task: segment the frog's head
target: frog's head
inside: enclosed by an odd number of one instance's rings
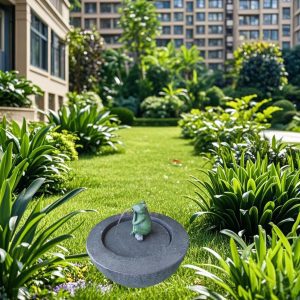
[[[132,207],[133,212],[139,214],[143,214],[147,212],[147,207],[145,201],[143,201],[137,204]]]

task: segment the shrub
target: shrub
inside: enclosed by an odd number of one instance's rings
[[[15,122],[8,123],[5,118],[4,118],[0,124],[0,148],[2,152],[7,150],[9,143],[13,142],[13,152],[17,164],[23,160],[26,159],[28,166],[18,184],[18,190],[20,191],[36,179],[41,177],[45,178],[45,183],[41,191],[48,193],[60,191],[65,192],[65,183],[69,176],[70,169],[65,162],[70,159],[66,155],[61,153],[48,141],[47,136],[51,130],[51,126],[46,126],[38,127],[31,131],[30,131],[24,118],[23,122],[21,127]]]
[[[118,123],[118,119],[111,116],[109,112],[99,111],[97,107],[89,105],[83,108],[74,104],[72,105],[62,107],[58,112],[50,111],[48,116],[49,122],[59,127],[59,131],[65,130],[76,135],[78,138],[77,143],[79,152],[90,153],[88,152],[96,153],[103,147],[108,146],[116,150],[116,144],[120,144],[115,133],[119,128]]]
[[[0,106],[17,107],[30,107],[32,103],[30,96],[35,95],[42,95],[42,91],[39,87],[35,85],[30,81],[22,77],[18,76],[18,72],[14,71],[4,72],[0,70]]]
[[[248,87],[240,87],[236,89],[235,89],[231,87],[226,87],[228,88],[223,89],[223,93],[227,96],[235,99],[236,98],[240,99],[241,98],[250,95],[257,95],[257,100],[261,100],[265,98],[264,97],[261,91],[256,88]]]
[[[178,97],[158,97],[152,96],[147,98],[142,102],[141,107],[142,112],[143,110],[143,115],[144,117],[155,118],[170,118],[178,116],[179,110],[183,103]]]
[[[165,119],[157,118],[135,118],[134,122],[134,126],[156,127],[164,127],[173,126],[177,126],[178,124],[179,119],[177,118],[163,118]]]
[[[199,285],[190,288],[200,295],[198,299],[234,299],[238,300],[261,299],[299,299],[299,284],[300,262],[299,252],[300,238],[296,232],[299,221],[299,217],[291,233],[286,237],[275,224],[272,225],[272,235],[269,241],[264,230],[260,225],[258,233],[254,238],[254,243],[248,246],[239,235],[227,230],[222,232],[230,237],[230,249],[231,253],[229,257],[223,259],[222,255],[209,248],[204,247],[216,260],[219,264],[206,264],[199,267],[190,265],[186,266],[195,270],[197,275],[206,278],[214,283],[219,287],[218,291]],[[217,272],[222,274],[222,278],[218,276]],[[222,294],[218,292],[222,290]]]
[[[215,86],[211,87],[213,88],[208,89],[207,93],[206,91],[206,96],[209,100],[209,101],[208,105],[213,106],[219,106],[222,102],[222,101],[225,97],[225,96],[222,90],[219,88]]]
[[[134,120],[134,116],[133,112],[129,109],[122,107],[115,107],[110,109],[111,114],[116,115],[122,124],[128,125],[132,125]]]
[[[274,101],[273,105],[280,108],[281,110],[274,113],[272,117],[272,125],[277,124],[284,124],[284,115],[288,112],[292,111],[296,111],[296,109],[293,103],[287,100],[280,100],[275,102]]]
[[[268,158],[261,159],[259,154],[255,162],[248,160],[245,164],[243,156],[239,165],[233,160],[233,165],[230,169],[226,166],[218,166],[216,170],[208,171],[209,180],[201,181],[196,179],[195,183],[199,190],[195,200],[201,210],[192,216],[192,221],[199,216],[208,215],[207,222],[217,229],[229,229],[237,233],[243,230],[246,237],[252,237],[257,233],[258,225],[262,225],[268,232],[270,230],[269,223],[272,222],[278,226],[285,232],[289,232],[299,212],[300,202],[300,191],[298,187],[300,172],[291,164],[282,168],[278,165],[272,164],[268,165]],[[202,187],[207,195],[203,197]]]
[[[115,104],[116,105],[120,107],[122,107],[126,108],[130,110],[135,114],[133,115],[137,115],[139,110],[139,99],[135,97],[129,96],[131,97],[125,98],[120,98],[116,99]]]
[[[59,199],[45,207],[42,207],[42,199],[37,199],[35,204],[31,208],[30,201],[44,182],[43,178],[37,179],[30,184],[28,188],[23,190],[19,195],[13,196],[12,191],[16,181],[23,174],[14,168],[12,175],[8,176],[8,171],[12,166],[12,143],[9,143],[7,149],[0,163],[0,169],[2,173],[0,189],[0,209],[1,213],[0,224],[0,230],[1,234],[0,243],[0,299],[25,299],[29,298],[27,289],[38,276],[48,282],[61,275],[60,268],[71,264],[68,261],[83,258],[86,254],[71,255],[67,256],[57,249],[58,244],[73,237],[71,233],[75,230],[69,228],[67,233],[53,237],[64,224],[83,211],[81,210],[71,212],[46,227],[40,226],[50,212],[51,213],[83,190],[81,189],[76,189]]]
[[[72,92],[68,93],[68,101],[70,105],[75,104],[81,107],[84,107],[88,105],[96,106],[99,109],[103,109],[103,106],[101,98],[94,92],[83,92],[80,94],[79,94],[75,92]]]

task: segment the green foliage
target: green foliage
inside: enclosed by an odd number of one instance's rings
[[[29,165],[18,183],[18,190],[20,191],[36,179],[43,177],[45,182],[41,191],[48,193],[59,192],[65,192],[65,183],[69,176],[70,169],[65,162],[70,158],[66,155],[59,152],[57,148],[48,141],[48,135],[52,127],[43,125],[37,127],[33,130],[29,130],[28,126],[25,119],[23,120],[22,127],[15,122],[8,123],[5,118],[4,118],[0,124],[0,142],[1,152],[6,151],[9,144],[13,143],[13,152],[16,162],[19,163],[25,159]]]
[[[118,124],[118,120],[112,116],[111,116],[109,111],[105,112],[100,110],[95,106],[88,105],[83,108],[75,104],[68,106],[63,106],[58,112],[50,111],[48,116],[49,122],[58,126],[58,131],[65,130],[76,135],[78,139],[77,143],[78,147],[78,151],[86,153],[91,152],[96,153],[106,145],[116,150],[116,144],[120,143],[117,139],[116,131],[119,129]]]
[[[252,237],[257,233],[258,225],[262,225],[265,230],[270,231],[269,223],[272,222],[278,226],[285,232],[290,232],[299,212],[300,202],[300,191],[298,188],[300,169],[296,170],[292,160],[289,160],[289,164],[282,169],[279,164],[268,164],[268,157],[261,159],[259,154],[256,158],[255,163],[248,159],[246,163],[243,153],[239,164],[232,157],[233,167],[219,166],[214,170],[208,172],[209,180],[201,181],[195,178],[195,184],[197,188],[197,197],[193,200],[199,205],[200,211],[194,214],[191,220],[193,221],[195,218],[207,215],[209,218],[206,219],[210,226],[219,229],[229,229],[237,233],[242,230],[247,237]],[[203,196],[202,190],[204,190],[206,196]],[[299,165],[299,154],[297,158]]]
[[[158,96],[162,89],[171,83],[171,73],[169,69],[167,69],[162,66],[158,65],[150,65],[146,73],[146,78],[152,85],[152,90],[151,88],[152,95]]]
[[[155,47],[155,39],[159,31],[159,23],[157,19],[156,11],[155,7],[153,3],[146,0],[138,0],[134,1],[130,0],[125,0],[121,11],[120,26],[122,29],[122,35],[120,40],[128,52],[133,54],[134,60],[141,71],[141,61],[144,56],[151,53]]]
[[[233,98],[239,98],[239,99],[248,95],[257,95],[257,100],[261,100],[264,99],[263,94],[261,91],[256,88],[248,87],[239,87],[236,89],[235,89],[231,87],[227,87],[223,89],[223,93],[228,97]]]
[[[88,105],[95,106],[99,109],[102,109],[103,107],[102,101],[99,96],[94,92],[83,92],[80,94],[79,94],[76,92],[71,92],[67,94],[68,98],[68,103],[71,105],[75,104],[83,108],[87,106]]]
[[[296,109],[293,103],[287,100],[281,100],[274,102],[273,105],[280,108],[281,110],[278,111],[273,114],[272,119],[272,125],[277,124],[286,124],[290,122],[292,120],[285,120],[289,118],[286,115],[287,112],[295,112],[296,110]]]
[[[254,243],[248,246],[239,235],[229,230],[224,230],[223,233],[230,237],[230,256],[224,259],[222,254],[217,253],[213,249],[205,247],[203,249],[212,255],[218,263],[214,264],[210,263],[201,265],[201,267],[190,265],[186,266],[196,271],[196,274],[207,279],[217,285],[222,292],[220,293],[213,289],[200,285],[192,286],[191,289],[199,294],[199,299],[210,299],[214,300],[227,299],[245,300],[260,299],[298,299],[300,292],[299,273],[300,275],[300,259],[299,252],[300,238],[296,233],[300,218],[298,217],[297,221],[293,227],[292,232],[286,237],[281,230],[276,225],[272,224],[272,236],[268,238],[264,229],[259,225],[258,234],[254,238]],[[217,273],[217,269],[223,275],[221,276]]]
[[[57,250],[57,246],[64,241],[73,237],[72,233],[75,229],[68,229],[67,233],[53,237],[61,227],[75,216],[84,211],[80,210],[73,211],[45,227],[40,226],[44,221],[47,215],[79,193],[82,189],[74,190],[58,200],[45,207],[42,207],[42,198],[38,199],[31,209],[30,202],[44,182],[43,178],[36,179],[25,189],[18,195],[14,196],[12,193],[16,180],[22,176],[19,165],[15,168],[10,176],[8,176],[10,168],[12,167],[12,143],[9,143],[0,163],[0,169],[4,175],[1,179],[0,192],[0,209],[1,213],[0,224],[0,294],[2,299],[25,299],[29,298],[27,289],[37,277],[43,278],[45,282],[49,281],[51,277],[61,277],[60,267],[70,265],[69,260],[80,259],[86,256],[85,254],[72,255],[68,256],[64,253]],[[22,165],[26,160],[21,162]]]
[[[261,91],[264,95],[269,97],[273,93],[281,89],[285,85],[287,84],[287,74],[285,69],[284,62],[279,46],[277,44],[259,41],[260,42],[246,43],[242,44],[234,53],[235,61],[235,69],[237,77],[237,87],[249,87],[256,88]]]
[[[179,122],[180,127],[182,127],[182,135],[187,138],[194,138],[195,152],[208,152],[212,149],[213,143],[220,143],[225,142],[231,145],[235,143],[239,143],[243,141],[245,134],[256,134],[270,125],[267,122],[271,117],[273,113],[279,109],[272,106],[260,111],[262,106],[271,100],[264,100],[257,103],[253,101],[256,95],[252,95],[230,101],[229,100],[226,104],[228,108],[224,109],[219,107],[208,107],[205,111],[195,110],[188,114],[182,114],[183,120]]]
[[[139,99],[135,97],[131,96],[127,98],[122,98],[122,97],[117,99],[115,104],[118,106],[126,108],[130,110],[135,114],[133,115],[137,115],[139,110]]]
[[[211,106],[217,106],[221,105],[222,101],[224,100],[225,96],[222,90],[219,88],[215,86],[211,87],[213,88],[208,89],[206,93],[206,97],[207,97],[209,102],[208,105]]]
[[[162,127],[177,126],[178,124],[179,119],[177,118],[162,118],[164,119],[158,118],[136,118],[134,121],[134,126],[138,126],[155,127]]]
[[[101,52],[103,41],[100,36],[99,31],[95,29],[91,30],[82,30],[78,28],[74,29],[74,27],[68,34],[67,41],[69,48],[69,72],[70,90],[75,92],[80,93],[84,91],[92,91],[97,92],[101,65]]]
[[[29,96],[36,95],[43,95],[42,90],[38,86],[33,84],[31,81],[27,80],[23,77],[18,76],[18,72],[14,71],[4,72],[0,70],[0,106],[15,107],[29,107],[33,104]]]
[[[288,74],[288,79],[290,84],[300,87],[300,46],[298,45],[293,48],[284,50],[283,52],[283,56],[286,70]]]
[[[122,124],[127,125],[133,125],[134,119],[134,115],[132,111],[131,110],[124,107],[116,107],[110,109],[111,114],[116,115]]]

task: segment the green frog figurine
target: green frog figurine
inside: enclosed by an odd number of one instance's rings
[[[133,228],[131,234],[135,236],[135,238],[139,241],[143,241],[144,236],[148,235],[151,231],[151,219],[145,201],[142,201],[132,207],[133,213],[133,218],[132,222]]]

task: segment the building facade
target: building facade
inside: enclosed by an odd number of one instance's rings
[[[65,0],[0,0],[0,69],[5,71],[12,70],[17,70],[20,74],[40,87],[44,92],[44,96],[39,96],[33,99],[36,107],[41,110],[46,111],[49,109],[56,110],[62,105],[66,94],[68,91],[68,52],[65,43],[65,39],[69,29],[69,2]],[[38,113],[37,117],[43,120],[43,115]]]
[[[242,42],[254,40],[265,40],[277,43],[283,48],[288,48],[300,43],[300,0],[157,0],[155,4],[161,25],[161,34],[157,39],[157,46],[165,46],[172,40],[177,48],[183,45],[190,47],[196,44],[210,69],[221,68],[224,64],[225,60],[233,58],[233,52]],[[118,0],[82,0],[81,9],[71,12],[71,22],[72,26],[88,29],[97,26],[106,43],[106,47],[120,48],[119,39],[121,32],[118,23],[120,16],[119,11],[122,2]]]

